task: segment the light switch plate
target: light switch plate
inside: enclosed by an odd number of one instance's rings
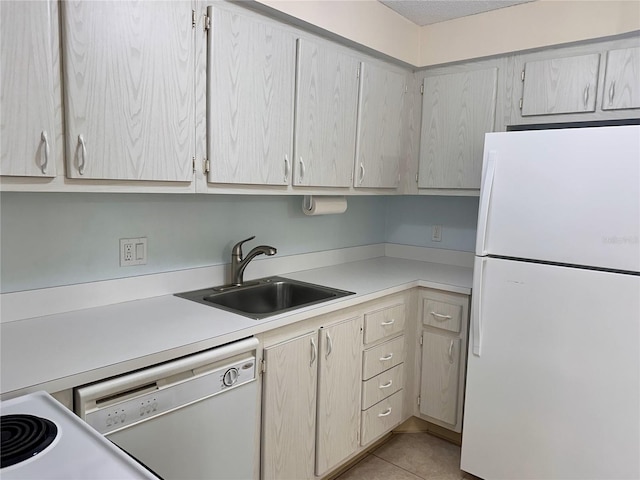
[[[132,238],[120,239],[120,266],[128,266],[143,265],[147,263],[147,237],[140,237],[138,238]]]

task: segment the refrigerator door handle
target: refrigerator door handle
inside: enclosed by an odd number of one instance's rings
[[[476,255],[487,255],[486,242],[487,224],[496,167],[497,159],[497,150],[489,150],[487,157],[487,165],[485,174],[482,181],[477,232],[476,245]]]
[[[472,293],[471,330],[472,330],[472,353],[478,357],[481,355],[482,343],[482,288],[484,281],[484,270],[487,259],[483,257],[476,257],[475,262],[474,269]]]

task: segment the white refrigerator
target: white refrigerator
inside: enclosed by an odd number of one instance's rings
[[[534,480],[640,479],[640,125],[496,133],[486,135],[473,285],[471,323],[462,445],[461,469],[484,479]]]

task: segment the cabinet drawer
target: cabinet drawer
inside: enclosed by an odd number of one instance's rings
[[[404,362],[404,337],[403,335],[377,346],[364,351],[363,358],[363,380],[367,380],[378,374]]]
[[[370,379],[363,382],[362,395],[362,410],[365,410],[387,397],[401,390],[403,386],[403,375],[404,364],[400,364]]]
[[[462,312],[463,306],[453,298],[451,302],[444,300],[437,300],[429,298],[423,298],[423,307],[422,320],[424,325],[431,326],[453,332],[460,332]]]
[[[364,343],[369,344],[388,336],[403,330],[405,323],[405,308],[404,304],[398,304],[383,309],[365,314],[364,325]]]
[[[403,390],[400,390],[391,396],[374,405],[368,409],[362,412],[361,445],[365,445],[391,429],[399,423],[402,419]]]

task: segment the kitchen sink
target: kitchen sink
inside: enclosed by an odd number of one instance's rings
[[[176,294],[176,296],[225,310],[255,319],[261,319],[288,311],[354,294],[351,292],[289,279],[281,277],[271,277],[247,282],[239,286],[223,286]]]

